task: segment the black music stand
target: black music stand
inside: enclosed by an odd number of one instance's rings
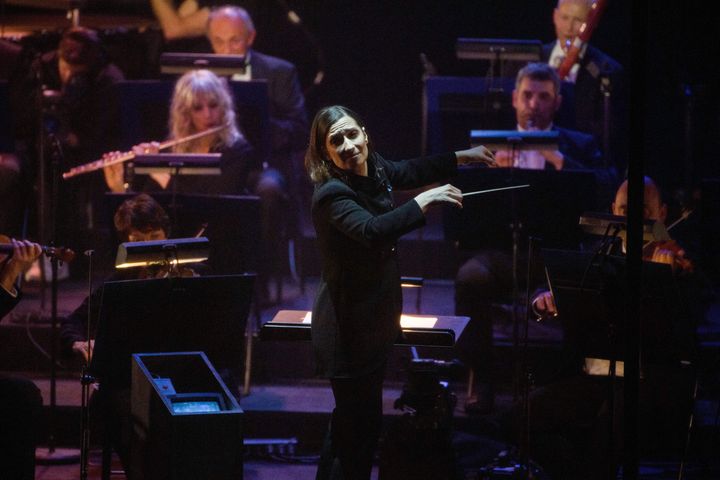
[[[694,329],[683,309],[670,265],[644,261],[643,268],[641,290],[642,299],[640,311],[642,326],[641,339],[629,338],[625,333],[624,323],[630,290],[627,282],[626,259],[621,257],[574,251],[544,249],[542,253],[546,268],[547,277],[565,333],[565,345],[575,360],[586,358],[606,360],[610,381],[608,385],[608,450],[614,452],[615,400],[615,387],[620,368],[618,363],[623,361],[626,350],[626,342],[637,342],[641,345],[640,373],[650,365],[682,367],[692,364],[694,344]]]
[[[260,231],[260,215],[259,198],[255,196],[228,196],[177,194],[174,198],[174,207],[170,207],[173,203],[173,196],[171,192],[155,192],[150,195],[172,215],[173,237],[194,237],[204,228],[203,235],[210,239],[210,252],[208,262],[214,274],[237,274],[245,272],[256,272],[259,267]],[[107,217],[111,219],[120,204],[136,195],[127,193],[117,194],[108,192],[106,199]]]
[[[513,190],[516,204],[515,216],[508,206],[507,192],[491,193],[464,198],[464,209],[443,209],[445,239],[457,242],[460,249],[508,248],[512,240],[510,226],[516,218],[523,226],[524,234],[543,239],[544,246],[559,247],[574,247],[580,242],[583,234],[577,220],[583,213],[594,208],[596,200],[596,181],[592,172],[563,170],[559,171],[509,169],[461,168],[452,183],[463,191],[469,192],[529,183],[529,188]],[[547,214],[552,212],[552,222],[547,222]]]
[[[499,150],[511,150],[515,151],[534,150],[558,150],[559,132],[554,130],[544,131],[525,131],[523,132],[515,130],[470,130],[470,142],[472,146],[484,145],[489,149],[494,151]]]
[[[542,43],[538,40],[514,39],[474,38],[457,38],[456,43],[456,57],[460,60],[471,60],[490,61],[486,77],[515,77],[518,70],[527,63],[540,61],[542,52]]]
[[[427,152],[431,154],[467,148],[468,132],[473,129],[508,128],[515,128],[516,124],[515,112],[511,103],[511,94],[515,84],[515,78],[506,77],[493,78],[491,83],[486,77],[469,77],[431,76],[426,79],[425,88],[427,111]]]
[[[627,285],[625,281],[625,258],[611,255],[598,256],[593,253],[568,250],[543,249],[542,253],[548,279],[568,341],[577,349],[577,353],[583,357],[622,360],[625,350],[624,326],[614,320],[624,318],[622,313],[627,301]],[[643,336],[642,341],[643,363],[662,363],[687,361],[692,359],[693,335],[689,323],[677,320],[685,317],[671,267],[665,264],[644,261],[642,290],[643,302]]]
[[[133,185],[135,174],[150,175],[154,173],[164,173],[170,175],[170,191],[172,196],[169,208],[173,222],[177,220],[177,202],[178,184],[182,182],[181,177],[200,175],[221,175],[222,171],[220,163],[221,154],[217,153],[205,154],[195,154],[160,153],[151,155],[139,155],[126,164],[125,177],[127,184]],[[173,228],[177,227],[176,223],[172,223]]]
[[[127,165],[132,165],[134,174],[141,174],[148,175],[154,173],[168,173],[172,175],[221,175],[220,163],[221,153],[195,154],[157,153],[159,154],[146,154],[138,155]]]
[[[622,238],[626,237],[627,225],[627,217],[599,212],[584,212],[579,220],[579,224],[583,231],[589,234],[607,237],[609,235],[616,236]],[[643,220],[642,230],[644,242],[655,241],[663,241],[670,240],[669,234],[661,221]]]
[[[173,53],[161,53],[160,60],[160,74],[181,75],[188,71],[200,69],[207,69],[219,76],[231,76],[238,73],[244,73],[247,65],[246,58],[240,55],[224,54],[194,53],[185,52]]]
[[[246,324],[251,305],[255,274],[117,281],[104,283],[103,289],[95,348],[90,367],[91,372],[99,379],[103,388],[127,388],[130,384],[131,353],[143,352],[204,351],[213,364],[220,370],[237,371],[243,362],[243,344]]]
[[[243,342],[252,297],[255,275],[228,275],[199,277],[117,281],[104,283],[94,351],[89,370],[92,375],[99,379],[104,398],[109,399],[117,392],[128,391],[131,378],[131,353],[190,351],[203,351],[218,370],[228,372],[233,378],[239,372],[243,361]],[[103,479],[110,476],[110,451],[105,449],[103,455]]]
[[[394,345],[441,347],[453,347],[469,322],[469,317],[455,316],[404,315],[401,319],[402,330]],[[271,321],[265,323],[262,327],[260,334],[263,341],[311,341],[311,312],[295,310],[280,310]]]

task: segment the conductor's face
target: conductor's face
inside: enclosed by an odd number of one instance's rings
[[[552,124],[555,113],[560,106],[561,101],[561,97],[555,93],[554,85],[552,81],[540,81],[525,77],[521,81],[517,89],[513,91],[512,96],[513,107],[516,109],[516,117],[518,125],[525,129],[538,129],[542,130],[547,128]]]
[[[368,169],[367,165],[368,151],[368,137],[364,129],[360,127],[354,119],[348,116],[343,116],[329,128],[325,141],[325,152],[328,158],[340,169],[363,176],[367,176]]]

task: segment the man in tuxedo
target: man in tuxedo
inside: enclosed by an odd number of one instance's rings
[[[240,81],[247,80],[266,80],[268,84],[268,92],[270,103],[272,166],[287,174],[283,164],[287,162],[287,156],[305,148],[308,127],[304,99],[298,79],[296,68],[293,64],[279,58],[262,54],[252,49],[256,36],[256,32],[253,21],[247,11],[240,7],[227,5],[211,10],[208,18],[206,34],[215,54],[241,55],[246,58],[246,70],[231,76],[232,80]]]
[[[257,52],[252,47],[256,37],[256,32],[252,18],[243,7],[226,5],[211,10],[208,17],[206,34],[215,54],[244,55],[246,62],[246,69],[231,76],[231,81],[266,80],[268,85],[270,128],[270,158],[257,183],[256,192],[261,198],[262,233],[265,250],[261,253],[265,258],[264,264],[270,265],[268,271],[260,273],[259,281],[262,296],[267,296],[267,274],[279,271],[278,256],[275,252],[283,251],[282,240],[295,230],[296,212],[292,211],[299,203],[298,199],[302,186],[300,182],[304,177],[302,163],[308,131],[305,103],[295,66],[287,61]]]
[[[605,126],[604,92],[609,93],[609,145],[603,145],[606,160],[621,168],[624,167],[626,155],[626,139],[622,138],[625,130],[625,101],[623,87],[624,74],[622,66],[614,59],[593,46],[586,44],[581,50],[577,61],[563,80],[562,90],[565,100],[556,118],[560,124],[587,133],[593,134],[598,141],[603,141]],[[553,12],[553,22],[557,40],[544,45],[542,50],[543,60],[556,69],[561,65],[573,40],[580,32],[580,27],[587,21],[593,0],[559,0]]]
[[[513,153],[509,151],[500,151],[496,153],[496,162],[498,167],[513,167],[533,169],[586,169],[602,167],[601,155],[594,138],[590,135],[560,127],[554,124],[555,115],[562,105],[562,97],[560,93],[560,79],[552,68],[543,63],[530,63],[519,71],[516,78],[516,86],[512,93],[512,104],[515,110],[518,131],[557,131],[559,135],[559,145],[557,150],[522,151]]]

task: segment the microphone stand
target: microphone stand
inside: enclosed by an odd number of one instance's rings
[[[513,329],[513,355],[515,363],[514,385],[513,394],[514,400],[517,400],[520,394],[521,378],[520,346],[519,317],[518,313],[519,307],[518,297],[520,288],[519,287],[518,268],[519,260],[518,256],[521,224],[518,218],[516,196],[515,191],[511,191],[511,202],[512,222],[510,226],[512,242],[511,248],[512,262],[512,303],[511,314]],[[517,142],[512,139],[508,139],[511,149],[511,162],[510,175],[513,184],[514,182],[515,161],[519,153],[517,147]]]
[[[48,452],[36,452],[36,463],[47,464],[72,463],[79,460],[79,454],[73,449],[57,449],[55,444],[57,401],[56,397],[57,383],[57,331],[58,327],[57,302],[58,280],[58,259],[54,254],[51,258],[51,310],[50,359],[51,363],[50,380],[50,401],[48,419]],[[57,214],[59,199],[59,179],[63,155],[60,143],[56,136],[52,134],[47,137],[52,144],[51,169],[52,182],[51,189],[52,202],[50,223],[50,231],[53,237],[49,244],[54,247],[57,230]]]
[[[87,480],[88,476],[88,469],[90,445],[90,401],[91,385],[95,383],[96,378],[89,373],[90,362],[92,358],[93,350],[91,339],[91,321],[93,308],[91,304],[88,313],[87,323],[85,337],[87,344],[87,357],[81,372],[81,436],[80,459],[80,480]],[[89,265],[88,270],[88,301],[91,302],[93,291],[93,264],[92,260],[94,252],[93,250],[88,250],[84,253],[88,258]]]
[[[523,342],[520,372],[522,373],[521,392],[522,415],[523,415],[522,429],[520,441],[520,455],[521,465],[524,470],[524,477],[528,479],[533,478],[531,469],[530,458],[531,413],[530,402],[530,391],[534,377],[530,371],[527,352],[529,344],[529,329],[530,315],[532,311],[530,292],[530,286],[533,276],[533,272],[532,265],[536,250],[535,243],[537,239],[533,237],[528,237],[528,251],[525,300],[526,310],[525,321],[523,325]]]

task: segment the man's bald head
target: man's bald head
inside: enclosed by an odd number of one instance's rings
[[[208,39],[212,46],[214,53],[218,54],[245,55],[252,46],[256,35],[256,31],[251,17],[247,11],[243,8],[231,5],[227,5],[213,9],[209,14],[206,31]]]
[[[667,214],[667,206],[663,203],[661,192],[653,180],[648,177],[644,177],[644,185],[643,218],[647,220],[659,220],[665,222]],[[616,193],[615,201],[612,205],[613,214],[627,217],[628,183],[627,180],[621,184]]]

